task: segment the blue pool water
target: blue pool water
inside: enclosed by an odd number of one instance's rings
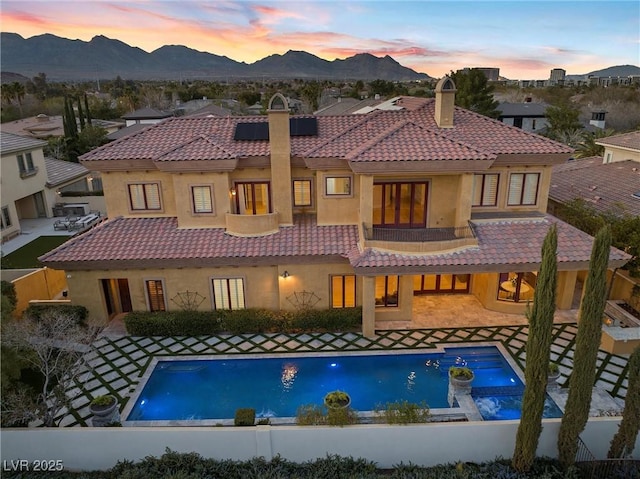
[[[352,407],[359,411],[369,411],[388,402],[404,400],[416,403],[424,401],[432,408],[447,408],[448,366],[465,364],[475,371],[474,388],[522,387],[522,382],[495,346],[448,348],[438,353],[326,356],[301,355],[272,358],[257,357],[238,359],[159,360],[128,416],[128,421],[175,420],[197,420],[233,418],[237,408],[255,408],[257,417],[293,417],[301,404],[322,404],[325,393],[338,389],[348,392],[352,399]]]

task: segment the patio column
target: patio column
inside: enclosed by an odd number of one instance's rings
[[[577,271],[560,271],[558,274],[556,306],[561,310],[566,310],[571,309],[576,285],[577,275]]]
[[[362,335],[369,338],[375,338],[375,277],[363,276],[362,279]]]

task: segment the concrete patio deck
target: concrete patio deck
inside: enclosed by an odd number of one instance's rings
[[[525,348],[528,331],[527,325],[504,325],[493,327],[473,327],[397,330],[380,330],[374,339],[368,339],[357,333],[314,333],[293,335],[273,334],[224,335],[201,337],[137,337],[129,336],[113,337],[103,336],[97,340],[87,358],[90,369],[81,375],[75,386],[66,392],[73,400],[73,409],[60,416],[62,426],[90,426],[89,403],[93,397],[104,394],[113,394],[119,399],[121,411],[135,391],[145,371],[153,358],[160,356],[178,356],[278,353],[309,353],[331,351],[367,351],[419,349],[431,348],[438,344],[448,344],[478,342],[500,342],[523,369],[526,358]],[[598,354],[596,387],[607,391],[617,402],[618,410],[627,390],[627,357],[614,355],[599,350]],[[564,384],[572,370],[574,345],[577,327],[575,323],[554,324],[553,336],[552,359],[560,365],[561,374],[560,385]]]

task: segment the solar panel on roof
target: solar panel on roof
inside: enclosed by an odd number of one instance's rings
[[[290,136],[317,136],[318,131],[317,124],[317,120],[314,116],[313,118],[309,117],[310,118],[290,118]]]
[[[267,122],[249,122],[247,123],[238,123],[235,129],[234,140],[269,140],[269,128]]]
[[[267,122],[246,122],[246,123],[237,123],[234,135],[234,140],[269,140],[269,127]],[[290,136],[316,136],[318,131],[316,118],[290,118]]]

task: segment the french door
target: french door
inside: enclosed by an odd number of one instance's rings
[[[236,182],[236,206],[239,214],[254,215],[266,214],[270,213],[270,193],[269,182]]]
[[[428,182],[385,182],[374,184],[373,224],[378,227],[401,228],[421,228],[426,227],[427,215],[427,202]]]

